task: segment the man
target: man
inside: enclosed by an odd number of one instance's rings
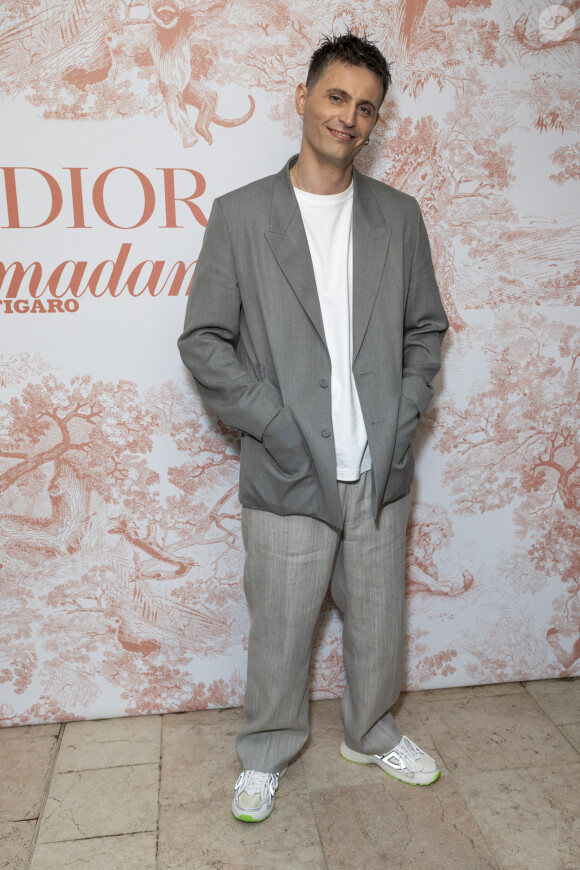
[[[345,738],[339,751],[346,760],[375,764],[398,780],[425,785],[440,777],[436,762],[399,731],[389,710],[399,695],[403,675],[405,536],[413,471],[411,436],[433,393],[429,385],[440,366],[440,345],[448,324],[437,290],[424,223],[416,200],[352,169],[356,154],[367,144],[390,81],[389,65],[374,44],[349,33],[325,40],[312,56],[306,81],[296,90],[296,107],[304,122],[301,150],[279,173],[221,197],[214,203],[191,289],[180,350],[206,404],[229,426],[241,432],[240,495],[245,556],[244,586],[251,617],[244,724],[236,743],[243,770],[235,786],[232,810],[236,819],[259,822],[271,814],[279,779],[308,737],[308,669],[315,624],[332,573],[332,594],[344,617],[343,645],[346,685],[342,706]]]

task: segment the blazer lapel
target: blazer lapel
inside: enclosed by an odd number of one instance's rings
[[[366,177],[354,169],[353,242],[353,363],[358,354],[366,332],[384,269],[391,231],[391,227],[385,218],[372,191],[372,187]]]
[[[293,290],[324,343],[325,339],[322,316],[316,286],[315,276],[306,235],[298,205],[289,176],[289,167],[293,157],[283,170],[275,177],[273,191],[270,231],[265,232],[265,236],[272,252]]]

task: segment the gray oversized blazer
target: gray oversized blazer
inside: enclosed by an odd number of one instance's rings
[[[280,172],[222,196],[214,202],[189,294],[184,330],[178,342],[183,361],[193,375],[204,403],[229,426],[242,432],[239,500],[244,506],[284,515],[304,513],[341,528],[331,410],[331,366],[307,239],[288,171],[295,157]],[[448,325],[436,283],[425,226],[416,199],[355,171],[353,217],[353,370],[370,446],[374,510],[404,494],[412,483],[414,461],[410,441],[417,422],[432,397],[430,383],[440,367],[440,345]]]

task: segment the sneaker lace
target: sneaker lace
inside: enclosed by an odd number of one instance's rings
[[[418,762],[421,758],[422,753],[418,746],[411,740],[404,735],[396,748],[396,750],[404,764],[411,771],[416,772],[420,769]]]
[[[264,789],[268,791],[272,797],[278,789],[279,773],[270,773],[253,770],[244,770],[240,775],[235,786],[235,790],[240,789],[251,795],[262,793]]]

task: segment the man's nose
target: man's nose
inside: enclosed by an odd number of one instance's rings
[[[351,104],[343,106],[339,115],[339,120],[347,127],[351,127],[355,126],[356,122],[356,106]]]

